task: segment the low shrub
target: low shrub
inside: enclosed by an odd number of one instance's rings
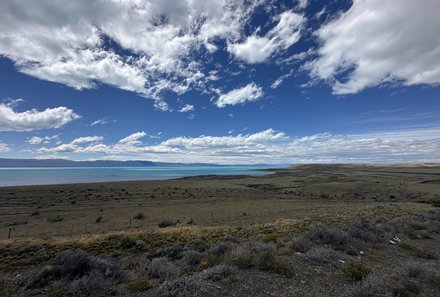
[[[5,296],[24,297],[25,295],[23,291],[24,290],[23,286],[13,279],[5,278],[0,278],[0,296]]]
[[[120,246],[123,248],[131,248],[135,245],[136,241],[136,239],[129,237],[123,237],[121,238],[120,239]]]
[[[147,261],[145,268],[146,271],[149,276],[154,278],[167,279],[175,277],[178,275],[178,269],[176,265],[165,257],[161,257],[159,258],[155,258],[150,261]]]
[[[261,238],[264,243],[272,242],[276,242],[277,239],[279,235],[276,233],[267,233],[263,235],[262,238]]]
[[[162,221],[158,224],[159,229],[160,228],[164,228],[172,226],[175,226],[177,223],[178,222],[170,219],[167,219]]]
[[[179,262],[179,264],[183,271],[187,272],[195,270],[202,261],[203,260],[205,256],[204,254],[197,251],[191,250],[189,250],[184,252],[182,258]]]
[[[402,248],[406,250],[411,252],[417,257],[425,259],[436,259],[437,257],[432,253],[408,241],[403,241],[398,245]]]
[[[102,222],[103,218],[104,217],[100,216],[96,219],[95,223],[99,223]]]
[[[379,243],[385,241],[385,232],[381,229],[371,222],[367,220],[361,219],[351,224],[347,227],[347,231],[350,236],[357,239],[367,242],[372,243]]]
[[[145,217],[143,213],[139,213],[137,214],[132,218],[137,220],[141,220],[145,219]]]
[[[406,276],[402,275],[397,279],[394,279],[393,283],[392,284],[392,288],[393,296],[398,297],[403,297],[418,296],[421,290],[421,286],[419,282],[416,280]]]
[[[145,250],[147,247],[147,245],[145,241],[139,239],[134,242],[134,248],[137,250]]]
[[[92,272],[81,277],[75,279],[69,284],[72,289],[74,297],[105,297],[118,294],[118,288],[115,283],[112,279],[108,278],[103,274],[96,270],[93,270]]]
[[[318,246],[320,247],[315,247],[306,252],[304,256],[308,261],[315,265],[325,265],[329,264],[334,266],[338,266],[340,262],[340,260],[345,260],[346,256],[343,254],[332,249],[324,247]]]
[[[349,295],[353,297],[392,297],[392,293],[383,279],[375,276],[368,276],[363,280],[355,284],[351,291]]]
[[[140,254],[133,253],[121,258],[118,262],[118,263],[121,268],[121,269],[138,272],[136,271],[140,270],[145,273],[144,267],[145,268],[144,266],[147,260],[148,259],[146,254],[138,255]]]
[[[47,293],[48,297],[63,297],[68,296],[73,294],[72,289],[66,281],[61,280],[59,281],[55,281],[51,283],[47,291]]]
[[[215,266],[205,270],[201,273],[203,278],[215,281],[219,281],[232,275],[236,273],[236,268],[230,265],[222,264]]]
[[[296,252],[305,253],[312,248],[313,244],[311,240],[306,236],[302,235],[298,235],[293,237],[287,242],[287,246],[292,250]]]
[[[156,252],[156,256],[159,257],[163,257],[165,256],[173,260],[177,260],[182,258],[182,256],[183,252],[187,250],[187,248],[185,244],[179,243],[180,244],[176,244],[157,250]]]
[[[19,253],[17,254],[24,254],[33,253],[41,250],[45,247],[41,244],[31,244],[24,247],[19,248],[17,252]]]
[[[366,277],[371,271],[363,262],[355,261],[350,260],[344,263],[341,268],[344,274],[348,276],[354,280],[359,281]]]
[[[195,250],[199,251],[200,252],[205,251],[207,247],[207,244],[205,240],[198,238],[200,239],[196,239],[191,243],[191,247]]]
[[[200,296],[203,291],[207,289],[206,285],[203,281],[193,278],[189,277],[180,278],[172,281],[167,281],[160,285],[157,291],[157,296],[170,297],[187,297]]]
[[[95,276],[100,275],[104,278],[112,279],[111,283],[116,283],[121,281],[125,278],[121,271],[107,261],[97,257],[90,256],[85,252],[81,250],[67,250],[60,252],[50,261],[50,265],[43,268],[30,271],[25,274],[22,280],[22,284],[29,288],[40,288],[44,287],[53,281],[60,280],[65,280],[67,281],[84,277],[92,274]]]
[[[241,269],[245,269],[250,268],[254,265],[254,263],[252,255],[250,251],[241,246],[237,246],[229,252],[226,256],[226,262],[231,264]]]
[[[140,292],[145,291],[153,287],[152,286],[152,285],[148,278],[143,277],[139,278],[130,280],[126,283],[126,287],[129,291],[136,292]]]
[[[320,225],[316,225],[304,233],[310,240],[316,244],[323,245],[330,245],[336,249],[340,250],[344,249],[346,245],[352,241],[351,236],[346,232],[338,228],[332,226]]]
[[[287,275],[291,273],[291,268],[289,264],[288,258],[277,255],[277,250],[275,244],[266,244],[255,241],[249,241],[235,247],[225,255],[226,262],[239,268],[244,269],[255,267],[260,270],[265,271],[270,271],[275,273]]]
[[[437,272],[429,268],[421,263],[415,261],[411,261],[406,263],[405,263],[402,268],[403,269],[402,273],[410,278],[419,280],[420,282],[438,284],[440,287],[440,274]]]
[[[211,267],[220,264],[224,259],[225,255],[231,251],[235,246],[235,244],[231,242],[227,241],[222,241],[218,243],[218,244],[211,247],[205,252],[206,256],[205,257],[200,265],[203,268]]]

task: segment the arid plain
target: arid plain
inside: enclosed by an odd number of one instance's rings
[[[439,267],[439,251],[434,247],[439,245],[440,166],[435,164],[405,165],[301,165],[283,169],[273,169],[265,176],[204,176],[162,181],[142,181],[40,186],[8,187],[0,188],[0,221],[3,231],[0,238],[2,270],[10,294],[36,294],[54,296],[69,296],[70,292],[78,292],[65,284],[58,288],[62,295],[55,295],[52,280],[68,282],[69,276],[53,277],[44,285],[29,286],[29,290],[21,291],[11,284],[11,271],[19,272],[31,269],[44,269],[46,261],[51,261],[60,251],[82,249],[93,257],[119,257],[116,262],[127,275],[115,291],[128,296],[223,296],[244,296],[251,294],[258,296],[288,296],[301,293],[305,296],[316,296],[316,290],[305,290],[311,283],[320,281],[331,282],[329,289],[323,289],[319,296],[330,296],[338,287],[338,281],[345,286],[343,291],[351,295],[353,283],[340,266],[348,260],[344,257],[364,258],[370,270],[382,275],[386,269],[381,264],[381,258],[394,253],[388,250],[405,238],[406,246],[397,252],[395,257],[407,251],[433,271],[435,281],[420,285],[423,296],[436,296]],[[384,230],[384,250],[368,243],[364,246],[339,242],[324,241],[309,233],[317,226],[329,226],[338,230],[346,230],[361,219],[377,223],[381,218],[395,227],[394,231]],[[292,264],[285,267],[263,269],[251,259],[248,266],[235,262],[233,253],[225,259],[213,260],[206,256],[210,249],[226,241],[234,245],[232,252],[255,241],[273,250],[274,255]],[[163,275],[151,273],[151,267],[145,269],[145,274],[135,274],[120,262],[127,257],[149,262],[160,256],[172,261],[183,261],[186,251],[195,249],[201,256],[191,269],[174,264],[179,272]],[[167,283],[199,274],[217,265],[231,265],[235,277],[224,277],[230,281],[221,280],[219,284],[211,279],[209,283],[221,288],[207,293],[202,283],[193,284],[196,288],[185,295],[163,287]],[[306,255],[321,245],[332,250],[344,253],[337,262],[313,262],[313,255]],[[257,290],[253,288],[245,289],[249,272],[257,278],[270,279],[266,288]],[[295,239],[306,234],[312,243],[306,249],[295,247]],[[396,289],[388,288],[391,296],[414,296],[412,291],[405,295]],[[182,245],[182,250],[170,255],[163,250]],[[298,278],[302,260],[308,263],[303,268],[306,275]],[[408,224],[417,225],[412,232],[424,234],[409,234],[406,229]],[[430,257],[416,257],[419,251],[429,253]],[[204,248],[194,249],[195,242],[203,242]],[[420,222],[413,221],[416,214],[424,214]],[[309,274],[317,272],[320,277],[311,279]],[[296,282],[295,288],[282,284]],[[388,243],[397,235],[398,242]],[[390,261],[397,266],[398,258]],[[87,296],[101,296],[92,292]],[[248,273],[243,273],[243,269],[250,269]]]

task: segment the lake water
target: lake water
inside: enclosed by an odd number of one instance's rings
[[[78,183],[100,182],[113,181],[148,180],[158,180],[178,178],[188,176],[207,175],[211,174],[222,175],[265,175],[269,172],[259,171],[257,169],[269,168],[262,166],[192,166],[183,167],[117,167],[105,168],[101,167],[61,168],[0,168],[0,186],[34,185],[53,184]]]

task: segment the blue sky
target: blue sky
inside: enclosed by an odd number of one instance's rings
[[[68,4],[55,1],[4,1],[0,17],[0,158],[65,158],[77,160],[100,159],[134,159],[176,162],[244,163],[351,162],[440,162],[440,40],[438,36],[440,4],[437,0],[426,0],[420,3],[408,0],[371,1],[234,1],[230,0],[188,1],[93,1],[74,1]]]

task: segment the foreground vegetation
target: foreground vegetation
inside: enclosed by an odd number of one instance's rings
[[[378,218],[374,220],[358,220],[343,228],[318,224],[300,234],[286,234],[279,236],[275,228],[268,229],[251,240],[241,241],[230,236],[210,245],[201,237],[187,244],[177,244],[148,251],[146,242],[150,238],[140,235],[136,237],[109,236],[106,240],[117,244],[118,248],[107,254],[95,255],[79,249],[66,249],[51,256],[47,254],[46,246],[34,243],[14,250],[2,245],[0,252],[3,256],[19,257],[25,254],[30,260],[29,265],[11,273],[3,272],[0,288],[0,296],[215,296],[265,296],[269,295],[284,296],[318,296],[330,296],[336,292],[341,296],[437,296],[440,289],[440,254],[438,248],[440,241],[440,213],[434,211],[398,219]]]
[[[0,189],[3,198],[0,220],[7,223],[26,221],[52,226],[82,222],[105,228],[67,235],[30,232],[25,236],[0,241],[0,296],[20,297],[25,296],[128,296],[390,296],[438,296],[440,291],[440,223],[438,170],[434,168],[320,167],[306,167],[290,169],[265,177],[201,177],[174,181],[133,183],[10,188]],[[105,210],[110,206],[114,216],[123,214],[132,226],[118,231],[106,229],[111,212]],[[124,198],[110,199],[111,190],[123,188],[128,190],[113,192],[122,193]],[[88,195],[72,204],[70,197],[82,197],[83,191]],[[154,198],[146,197],[147,192],[156,193]],[[12,226],[18,231],[25,223]],[[40,201],[34,195],[43,195]]]

